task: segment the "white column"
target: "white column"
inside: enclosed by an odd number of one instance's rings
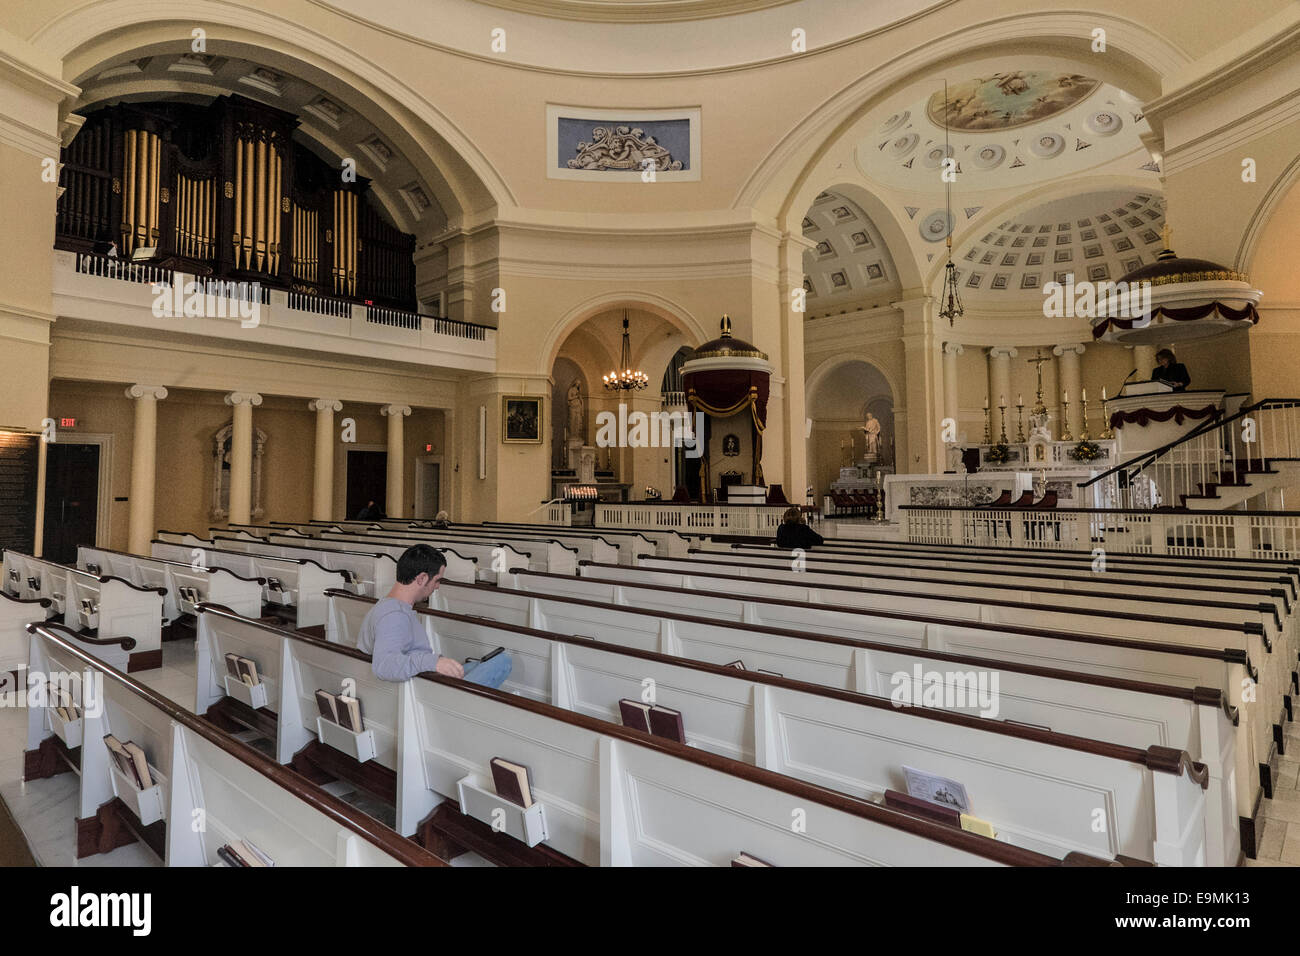
[[[1157,350],[1154,345],[1141,345],[1133,347],[1133,361],[1138,373],[1133,377],[1133,381],[1148,381],[1156,364],[1155,355]]]
[[[953,342],[946,342],[943,346],[944,416],[953,420],[955,426],[959,424],[959,416],[957,370],[957,357],[964,353],[963,345]],[[953,435],[960,435],[960,428],[956,427]]]
[[[943,471],[946,452],[941,441],[939,408],[942,400],[941,365],[935,319],[936,300],[930,295],[916,295],[890,304],[903,314],[903,337],[906,383],[906,460],[895,462],[898,474],[913,473],[928,474]],[[896,410],[896,436],[899,416]]]
[[[136,384],[126,388],[126,396],[135,400],[130,489],[128,550],[137,554],[149,554],[151,542],[157,529],[154,524],[155,506],[156,470],[157,401],[167,397],[167,388],[160,386]]]
[[[1063,437],[1066,433],[1075,438],[1083,432],[1079,424],[1082,420],[1081,407],[1081,385],[1079,356],[1083,354],[1085,348],[1084,344],[1056,345],[1052,352],[1058,359],[1058,380],[1060,389],[1068,398],[1069,403],[1068,416],[1058,437]],[[1058,402],[1063,397],[1058,395]]]
[[[332,515],[333,485],[334,413],[341,410],[342,403],[336,399],[319,398],[308,403],[308,409],[317,413],[316,422],[315,457],[313,481],[312,520],[330,520]]]
[[[380,413],[388,418],[387,441],[387,475],[386,514],[390,517],[406,517],[406,511],[404,489],[404,468],[403,419],[411,414],[412,410],[409,406],[390,404],[381,407]]]
[[[225,403],[232,408],[232,424],[230,472],[229,507],[228,522],[234,524],[248,524],[251,519],[252,445],[252,408],[262,404],[262,396],[256,393],[232,392],[224,397]]]
[[[1014,398],[1010,393],[1010,360],[1019,354],[1015,347],[991,347],[988,352],[990,371],[990,387],[989,402],[991,410],[991,439],[995,443],[1000,440],[1003,428],[1002,410],[998,406],[1003,403],[1012,403]],[[1008,441],[1013,440],[1015,436],[1008,430]]]

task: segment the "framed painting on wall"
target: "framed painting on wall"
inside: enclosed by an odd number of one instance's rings
[[[542,443],[542,398],[531,396],[502,396],[502,443]]]

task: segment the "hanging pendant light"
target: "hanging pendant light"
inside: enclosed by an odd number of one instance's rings
[[[613,391],[645,389],[649,383],[649,376],[639,369],[632,369],[630,344],[628,310],[624,310],[620,368],[605,374],[602,378],[605,389]]]
[[[945,168],[944,180],[945,184],[947,234],[946,239],[947,261],[945,266],[943,289],[940,299],[939,317],[948,319],[951,327],[954,323],[955,318],[963,315],[964,311],[959,294],[956,267],[952,260],[952,233],[955,223],[952,212],[951,197],[951,182],[947,177]],[[945,148],[944,167],[951,157],[947,119],[948,113],[948,99],[947,84],[945,79],[944,88],[944,116]]]

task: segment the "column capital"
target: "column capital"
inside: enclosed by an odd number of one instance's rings
[[[1060,357],[1068,353],[1072,353],[1078,355],[1082,355],[1087,347],[1084,343],[1078,343],[1074,344],[1058,345],[1053,347],[1052,354],[1058,357]]]
[[[241,392],[235,391],[225,395],[224,400],[225,404],[232,407],[247,404],[251,406],[260,406],[263,401],[263,397],[259,393]]]
[[[988,349],[988,355],[990,359],[1006,358],[1010,359],[1015,357],[1019,354],[1017,348],[1004,346],[995,346]]]
[[[381,406],[380,411],[381,416],[410,416],[412,413],[411,406],[392,404]]]
[[[944,342],[942,349],[943,353],[949,355],[960,355],[964,354],[964,347],[961,343],[951,342]]]
[[[326,398],[318,398],[307,403],[308,410],[319,412],[323,411],[336,412],[341,411],[343,405],[339,400]]]
[[[150,398],[157,400],[165,399],[169,393],[164,386],[158,386],[142,384],[133,384],[125,390],[126,397],[133,399]]]

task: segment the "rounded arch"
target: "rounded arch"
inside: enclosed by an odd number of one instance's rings
[[[340,42],[267,11],[203,0],[157,0],[146,5],[117,0],[71,10],[49,23],[31,40],[63,61],[64,79],[74,83],[97,71],[153,51],[179,52],[191,50],[191,30],[201,24],[209,48],[243,56],[258,55],[294,64],[305,73],[334,80],[324,88],[343,91],[344,106],[367,111],[373,120],[391,119],[384,127],[410,156],[446,213],[448,226],[461,228],[516,204],[511,190],[483,153],[429,100],[375,63]]]
[[[814,396],[832,374],[845,366],[857,363],[869,365],[881,375],[888,387],[894,400],[897,401],[906,394],[896,376],[887,363],[877,357],[862,351],[855,351],[834,356],[821,361],[805,378],[805,406],[811,408]]]
[[[783,230],[797,231],[798,218],[810,197],[808,181],[818,177],[818,165],[846,136],[851,136],[856,123],[898,88],[929,72],[967,61],[1021,49],[1027,41],[1092,74],[1127,89],[1144,100],[1160,95],[1163,77],[1190,63],[1190,57],[1152,28],[1128,19],[1102,13],[1042,11],[1017,13],[972,26],[964,26],[873,68],[816,107],[772,149],[738,190],[733,206],[772,216]],[[1100,57],[1090,51],[1091,36],[1098,27],[1106,31],[1107,55]]]
[[[1290,197],[1300,181],[1300,156],[1297,156],[1282,172],[1270,187],[1256,208],[1241,239],[1233,266],[1236,270],[1251,274],[1255,267],[1257,254],[1264,248],[1263,239],[1273,224],[1277,212]]]
[[[797,215],[801,220],[817,195],[827,191],[838,193],[858,205],[868,217],[884,239],[890,257],[896,270],[899,283],[903,289],[914,288],[922,283],[922,273],[906,235],[902,222],[891,208],[874,192],[862,183],[843,182],[823,183],[815,187],[809,181],[800,192],[806,195],[806,202],[797,207]]]
[[[601,313],[615,309],[634,308],[648,312],[662,319],[682,333],[687,345],[695,347],[710,339],[702,326],[690,312],[677,303],[659,294],[647,292],[628,291],[603,293],[587,299],[573,307],[552,326],[545,339],[539,355],[539,371],[548,374],[563,344],[573,332],[589,319]]]

